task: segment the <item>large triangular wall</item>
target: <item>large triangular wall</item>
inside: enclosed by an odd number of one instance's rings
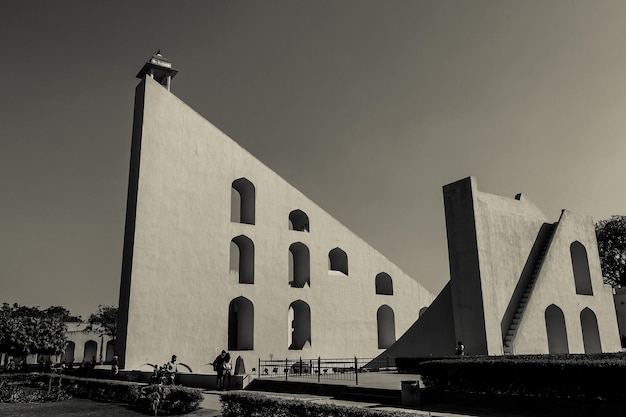
[[[373,357],[414,323],[421,309],[429,305],[434,298],[425,288],[246,151],[155,81],[147,77],[137,86],[120,302],[118,349],[123,368],[136,370],[146,363],[164,363],[173,353],[196,372],[210,372],[208,364],[222,350],[234,346],[232,354],[243,358],[249,370],[259,358]],[[289,283],[290,247],[295,244],[299,253],[308,253],[310,276],[308,284],[300,286]],[[253,270],[243,281],[231,267],[233,240],[243,251],[252,251]],[[240,195],[253,194],[253,220],[248,220],[250,207],[243,207],[239,214],[245,222],[231,222],[233,184],[241,189]],[[347,255],[348,274],[329,270],[329,252],[338,247]],[[300,326],[309,314],[310,325],[307,343],[288,349],[299,329],[290,335],[292,324]],[[289,215],[299,209],[308,219],[305,231],[290,230]],[[376,275],[385,272],[382,291],[376,289]]]

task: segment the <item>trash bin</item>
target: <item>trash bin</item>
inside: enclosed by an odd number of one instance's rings
[[[415,406],[420,405],[420,396],[419,385],[417,380],[402,380],[401,383],[401,402],[403,406]]]

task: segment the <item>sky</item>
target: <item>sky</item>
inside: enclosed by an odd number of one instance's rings
[[[449,279],[442,186],[475,175],[480,191],[512,197],[521,191],[555,222],[563,208],[590,215],[594,221],[625,213],[624,170],[626,150],[626,1],[530,0],[473,0],[179,1],[5,1],[0,14],[0,63],[3,67],[0,94],[0,301],[42,307],[61,305],[85,319],[101,305],[118,305],[134,96],[138,70],[158,49],[180,71],[171,83],[174,94],[436,295]]]

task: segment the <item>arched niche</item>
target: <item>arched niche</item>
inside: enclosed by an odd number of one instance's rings
[[[563,312],[558,306],[552,304],[545,309],[545,317],[548,345],[548,350],[550,354],[557,353],[569,353],[567,333],[565,319]]]
[[[385,349],[391,346],[396,341],[395,332],[395,319],[393,309],[387,305],[381,305],[377,311],[377,321],[378,343],[378,349]]]
[[[576,292],[576,294],[587,295],[593,295],[587,252],[583,244],[579,241],[575,241],[570,246],[570,252],[573,270]]]
[[[234,222],[255,225],[255,187],[247,178],[240,178],[232,182],[231,195],[231,221]]]
[[[601,342],[597,319],[596,314],[588,307],[581,310],[580,317],[581,327],[585,352],[587,354],[598,353],[602,352]]]
[[[228,318],[228,350],[236,351],[237,350],[254,350],[254,307],[252,302],[246,298],[241,296],[234,299],[229,303]]]
[[[347,276],[348,274],[348,257],[345,251],[337,247],[329,251],[329,271],[340,272]]]
[[[289,246],[289,283],[291,287],[298,288],[302,288],[306,285],[310,285],[310,253],[307,246],[300,242],[296,242]]]
[[[238,272],[238,282],[244,284],[254,284],[254,245],[251,239],[244,235],[239,235],[231,240],[230,251],[230,269]]]
[[[307,214],[303,211],[299,209],[297,209],[290,212],[289,217],[289,229],[292,230],[305,232],[309,232],[310,228],[309,223],[309,218]]]
[[[288,350],[302,350],[306,344],[311,345],[311,314],[309,305],[305,302],[301,300],[297,300],[290,304],[288,315],[288,332],[289,336],[288,345]]]
[[[385,295],[393,295],[393,284],[391,276],[385,272],[379,272],[375,278],[375,282],[376,294]]]

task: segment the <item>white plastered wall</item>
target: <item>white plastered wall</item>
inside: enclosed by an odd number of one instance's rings
[[[593,222],[590,216],[578,214],[564,209],[531,297],[524,313],[514,344],[514,353],[519,354],[549,353],[545,316],[546,309],[553,304],[560,308],[564,315],[569,349],[569,353],[585,353],[581,325],[580,312],[587,307],[593,311],[597,319],[599,333],[603,352],[620,352],[619,334],[611,287],[603,283]],[[587,252],[593,295],[584,295],[576,293],[570,250],[570,244],[576,241],[582,243]]]
[[[235,357],[241,355],[249,372],[259,358],[340,357],[374,357],[383,351],[377,347],[376,310],[385,303],[394,310],[397,338],[416,320],[420,309],[430,304],[434,297],[417,282],[233,141],[153,80],[146,79],[140,166],[127,328],[124,357],[126,369],[136,369],[145,363],[165,362],[173,353],[196,372],[210,372],[209,362],[227,345],[229,302],[242,295],[254,303],[254,350],[230,352]],[[230,223],[231,183],[242,176],[252,182],[256,191],[256,225]],[[254,284],[239,284],[235,274],[229,273],[230,240],[241,233],[254,241],[255,255]],[[288,350],[288,307],[295,299],[307,302],[311,311],[311,348],[303,350]],[[293,288],[288,285],[288,249],[294,242],[303,242],[310,251],[311,287]],[[349,255],[349,277],[328,274],[328,251],[338,246]],[[288,230],[288,215],[294,209],[302,209],[309,217],[310,233]],[[375,295],[375,275],[385,271],[392,277],[394,295]]]
[[[476,191],[476,200],[475,214],[476,222],[476,237],[478,245],[481,278],[488,354],[495,355],[503,354],[501,322],[507,307],[541,227],[547,219],[536,206],[522,195],[519,200]]]

